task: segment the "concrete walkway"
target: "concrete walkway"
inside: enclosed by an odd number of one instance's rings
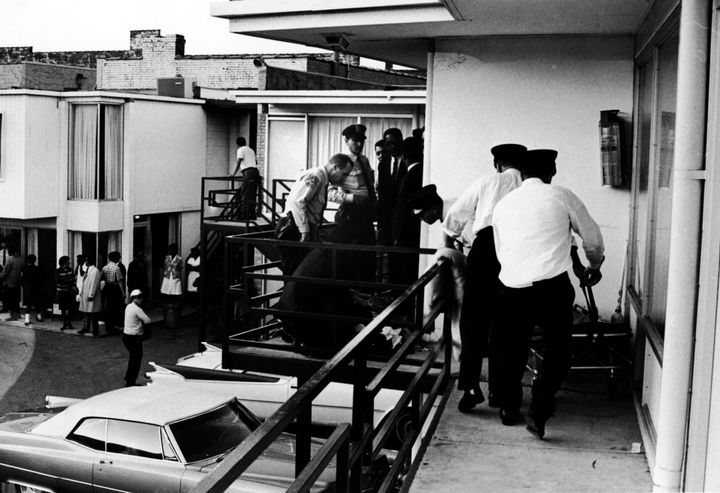
[[[629,389],[622,384],[618,398],[612,400],[606,395],[607,379],[605,375],[571,373],[565,381],[564,390],[558,394],[556,415],[547,422],[545,440],[539,440],[527,431],[524,422],[512,427],[502,426],[497,411],[484,403],[476,407],[473,413],[463,414],[456,409],[462,393],[456,390],[450,399],[411,488],[412,493],[457,492],[512,492],[516,491],[579,492],[651,492],[652,484],[646,458],[641,447],[641,438]],[[531,397],[526,385],[524,402],[526,407]]]

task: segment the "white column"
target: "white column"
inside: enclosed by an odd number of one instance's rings
[[[676,134],[674,161],[673,194],[667,304],[660,405],[657,427],[657,443],[653,480],[655,492],[676,491],[681,490],[691,383],[692,353],[695,324],[702,213],[702,195],[705,142],[710,4],[709,0],[682,1],[681,12],[678,68]]]

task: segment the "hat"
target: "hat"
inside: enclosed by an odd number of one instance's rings
[[[417,211],[423,211],[435,205],[442,205],[443,202],[441,197],[437,193],[435,184],[431,184],[425,186],[419,190],[410,195],[408,199],[408,207]]]
[[[141,297],[143,293],[142,292],[140,289],[135,289],[130,293],[130,297],[133,298],[137,297]]]
[[[495,161],[506,163],[516,163],[521,161],[527,149],[526,147],[518,144],[509,143],[495,146],[491,148],[491,152],[495,159]]]
[[[550,149],[534,149],[526,152],[525,154],[523,167],[528,168],[532,168],[540,170],[548,170],[555,166],[555,162],[558,152]]]
[[[342,135],[347,138],[352,138],[356,140],[365,140],[366,138],[365,131],[366,133],[367,128],[365,125],[359,124],[354,124],[347,127],[342,131]]]

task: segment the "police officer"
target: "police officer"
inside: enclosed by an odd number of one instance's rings
[[[526,149],[523,145],[511,144],[497,145],[491,149],[497,173],[479,178],[465,191],[449,210],[443,223],[445,245],[451,249],[462,243],[463,234],[468,228],[472,235],[472,245],[468,254],[462,311],[460,321],[461,349],[458,389],[465,391],[457,407],[462,412],[467,412],[485,399],[479,385],[483,356],[487,354],[489,361],[489,386],[490,394],[489,405],[496,407],[494,378],[496,362],[489,339],[490,327],[496,322],[497,299],[499,288],[498,273],[500,269],[495,252],[491,223],[493,209],[501,198],[519,186],[522,180],[519,169]]]
[[[530,339],[536,324],[543,329],[543,343],[546,348],[542,368],[532,387],[532,401],[526,417],[529,432],[542,439],[545,433],[545,424],[555,410],[555,395],[570,365],[570,345],[572,333],[574,292],[567,273],[572,266],[570,253],[572,244],[571,229],[583,239],[582,246],[590,265],[581,276],[581,284],[591,286],[599,281],[604,252],[602,236],[599,228],[580,199],[568,189],[550,184],[555,168],[556,151],[542,149],[527,152],[522,185],[499,201],[493,212],[492,223],[497,254],[501,267],[499,278],[502,283],[499,305],[500,324],[502,328],[495,340],[502,382],[498,383],[501,419],[507,426],[519,421],[522,396],[522,381]]]

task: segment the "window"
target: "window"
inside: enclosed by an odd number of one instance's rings
[[[94,233],[95,232],[85,232],[69,231],[69,238],[70,250],[69,255],[73,260],[78,254],[93,255],[99,269],[107,262],[107,253],[114,251],[121,252],[121,246],[122,232],[118,231]]]
[[[187,462],[193,462],[226,453],[237,446],[259,426],[259,422],[244,409],[236,400],[213,411],[170,425],[170,430],[175,438]]]
[[[158,426],[142,423],[110,419],[108,422],[107,433],[107,452],[157,459],[162,459],[163,457],[160,435],[161,428]]]
[[[122,125],[122,106],[103,104],[73,104],[71,110],[71,132],[69,186],[69,199],[114,200],[122,199],[122,148],[123,144]]]
[[[659,40],[646,56],[641,58],[637,70],[638,92],[638,150],[635,160],[636,169],[633,177],[634,224],[634,276],[629,281],[638,297],[637,301],[641,308],[643,316],[647,316],[660,334],[664,331],[667,294],[672,196],[672,168],[674,152],[674,140],[678,51],[678,35],[676,31]]]
[[[67,438],[72,441],[96,450],[105,451],[106,425],[107,420],[103,418],[88,418],[83,420]]]

